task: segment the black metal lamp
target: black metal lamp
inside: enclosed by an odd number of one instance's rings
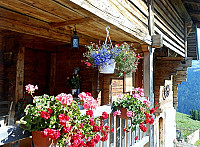
[[[74,30],[73,31],[74,33],[72,37],[71,38],[71,48],[78,49],[79,47],[79,38],[77,34],[76,27],[76,23],[74,26]]]

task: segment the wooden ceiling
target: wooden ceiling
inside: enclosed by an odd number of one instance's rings
[[[68,0],[0,0],[0,30],[6,31],[7,30],[24,34],[35,36],[65,43],[70,43],[70,40],[73,33],[74,24],[76,23],[77,33],[80,38],[80,45],[88,44],[91,42],[99,42],[99,40],[104,41],[106,36],[106,32],[105,29],[108,24],[110,27],[110,34],[112,41],[118,42],[118,43],[126,41],[144,43],[132,35],[120,29],[114,25],[102,19],[88,11],[73,3]]]
[[[200,29],[200,0],[182,0],[182,1],[190,16],[194,24],[196,24],[198,28],[199,27]]]

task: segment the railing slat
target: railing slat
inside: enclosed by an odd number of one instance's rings
[[[117,132],[116,143],[116,147],[121,147],[120,144],[121,143],[120,138],[120,133],[121,135],[120,130],[120,119],[117,115],[116,119],[117,125],[116,124],[117,129],[116,127]]]
[[[131,131],[129,131],[126,136],[126,147],[130,147],[131,141]],[[130,119],[126,119],[126,127],[130,126],[131,122],[131,120]]]
[[[110,141],[106,140],[108,141],[103,142],[103,147],[108,147],[108,142]],[[105,121],[104,119],[104,123],[105,127],[107,124],[109,126],[107,118]]]
[[[121,120],[122,126],[121,124],[122,128],[121,126],[122,133],[122,137],[121,135],[122,142],[121,146],[124,147],[125,147],[126,143],[125,137],[126,133],[126,132],[122,130],[125,128],[126,128],[125,121],[125,119],[121,119],[122,121]]]
[[[110,145],[108,146],[113,147],[114,147],[114,132],[112,133],[110,133],[109,137],[110,135]],[[110,114],[110,127],[111,129],[114,128],[112,129],[116,128],[114,126],[114,118],[112,114]]]

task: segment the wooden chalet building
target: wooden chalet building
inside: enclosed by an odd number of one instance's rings
[[[198,60],[197,35],[197,27],[200,26],[200,17],[199,10],[200,2],[193,0],[90,0],[0,0],[0,101],[13,101],[15,105],[17,101],[22,98],[30,99],[25,93],[25,85],[29,83],[40,86],[35,95],[40,95],[46,93],[52,95],[56,95],[62,92],[70,93],[70,89],[67,86],[67,77],[71,77],[75,68],[80,67],[79,73],[81,78],[81,91],[90,92],[96,97],[101,97],[101,105],[111,104],[113,96],[116,92],[130,92],[133,87],[143,87],[147,96],[157,109],[155,113],[155,121],[153,125],[149,126],[149,130],[146,134],[139,132],[130,132],[126,134],[122,131],[124,126],[127,121],[116,118],[110,119],[110,125],[115,127],[114,135],[110,135],[109,141],[103,146],[133,146],[168,147],[173,146],[173,142],[176,137],[176,126],[175,119],[177,103],[177,85],[186,80],[187,76],[187,68],[191,66],[192,60]],[[105,26],[110,26],[110,36],[114,44],[120,44],[124,42],[132,43],[142,57],[135,73],[119,78],[113,74],[111,75],[100,74],[97,70],[87,68],[81,62],[85,49],[84,45],[88,45],[92,42],[104,41],[106,36]],[[80,39],[80,45],[79,49],[71,49],[71,37],[76,23],[77,33]],[[134,137],[133,136],[139,134],[139,139],[135,144]],[[11,118],[13,118],[15,110],[13,106]],[[14,123],[14,119],[10,119],[10,124]]]

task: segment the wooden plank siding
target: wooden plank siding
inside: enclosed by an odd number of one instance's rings
[[[130,0],[128,1],[118,1],[120,0],[113,1],[109,0],[105,0],[100,3],[98,1],[88,0],[90,1],[82,0],[71,0],[71,2],[76,4],[89,11],[99,17],[107,21],[117,27],[132,35],[141,40],[149,43],[148,26],[148,9],[146,4],[142,1],[138,0],[134,1]],[[67,6],[70,6],[71,4],[62,1],[62,0],[58,0]],[[139,8],[143,7],[142,8],[142,9]]]
[[[199,59],[198,51],[197,36],[197,30],[196,26],[194,26],[191,31],[189,35],[187,37],[187,53],[188,57],[192,57],[194,61],[195,60]]]
[[[177,12],[173,7],[171,3],[167,0],[159,1],[161,0],[155,0],[154,3],[154,12],[155,18],[154,16],[155,26],[155,33],[164,35],[163,36],[163,44],[168,47],[172,50],[184,57],[185,55],[185,48],[184,35],[185,37],[184,30],[184,23]]]

